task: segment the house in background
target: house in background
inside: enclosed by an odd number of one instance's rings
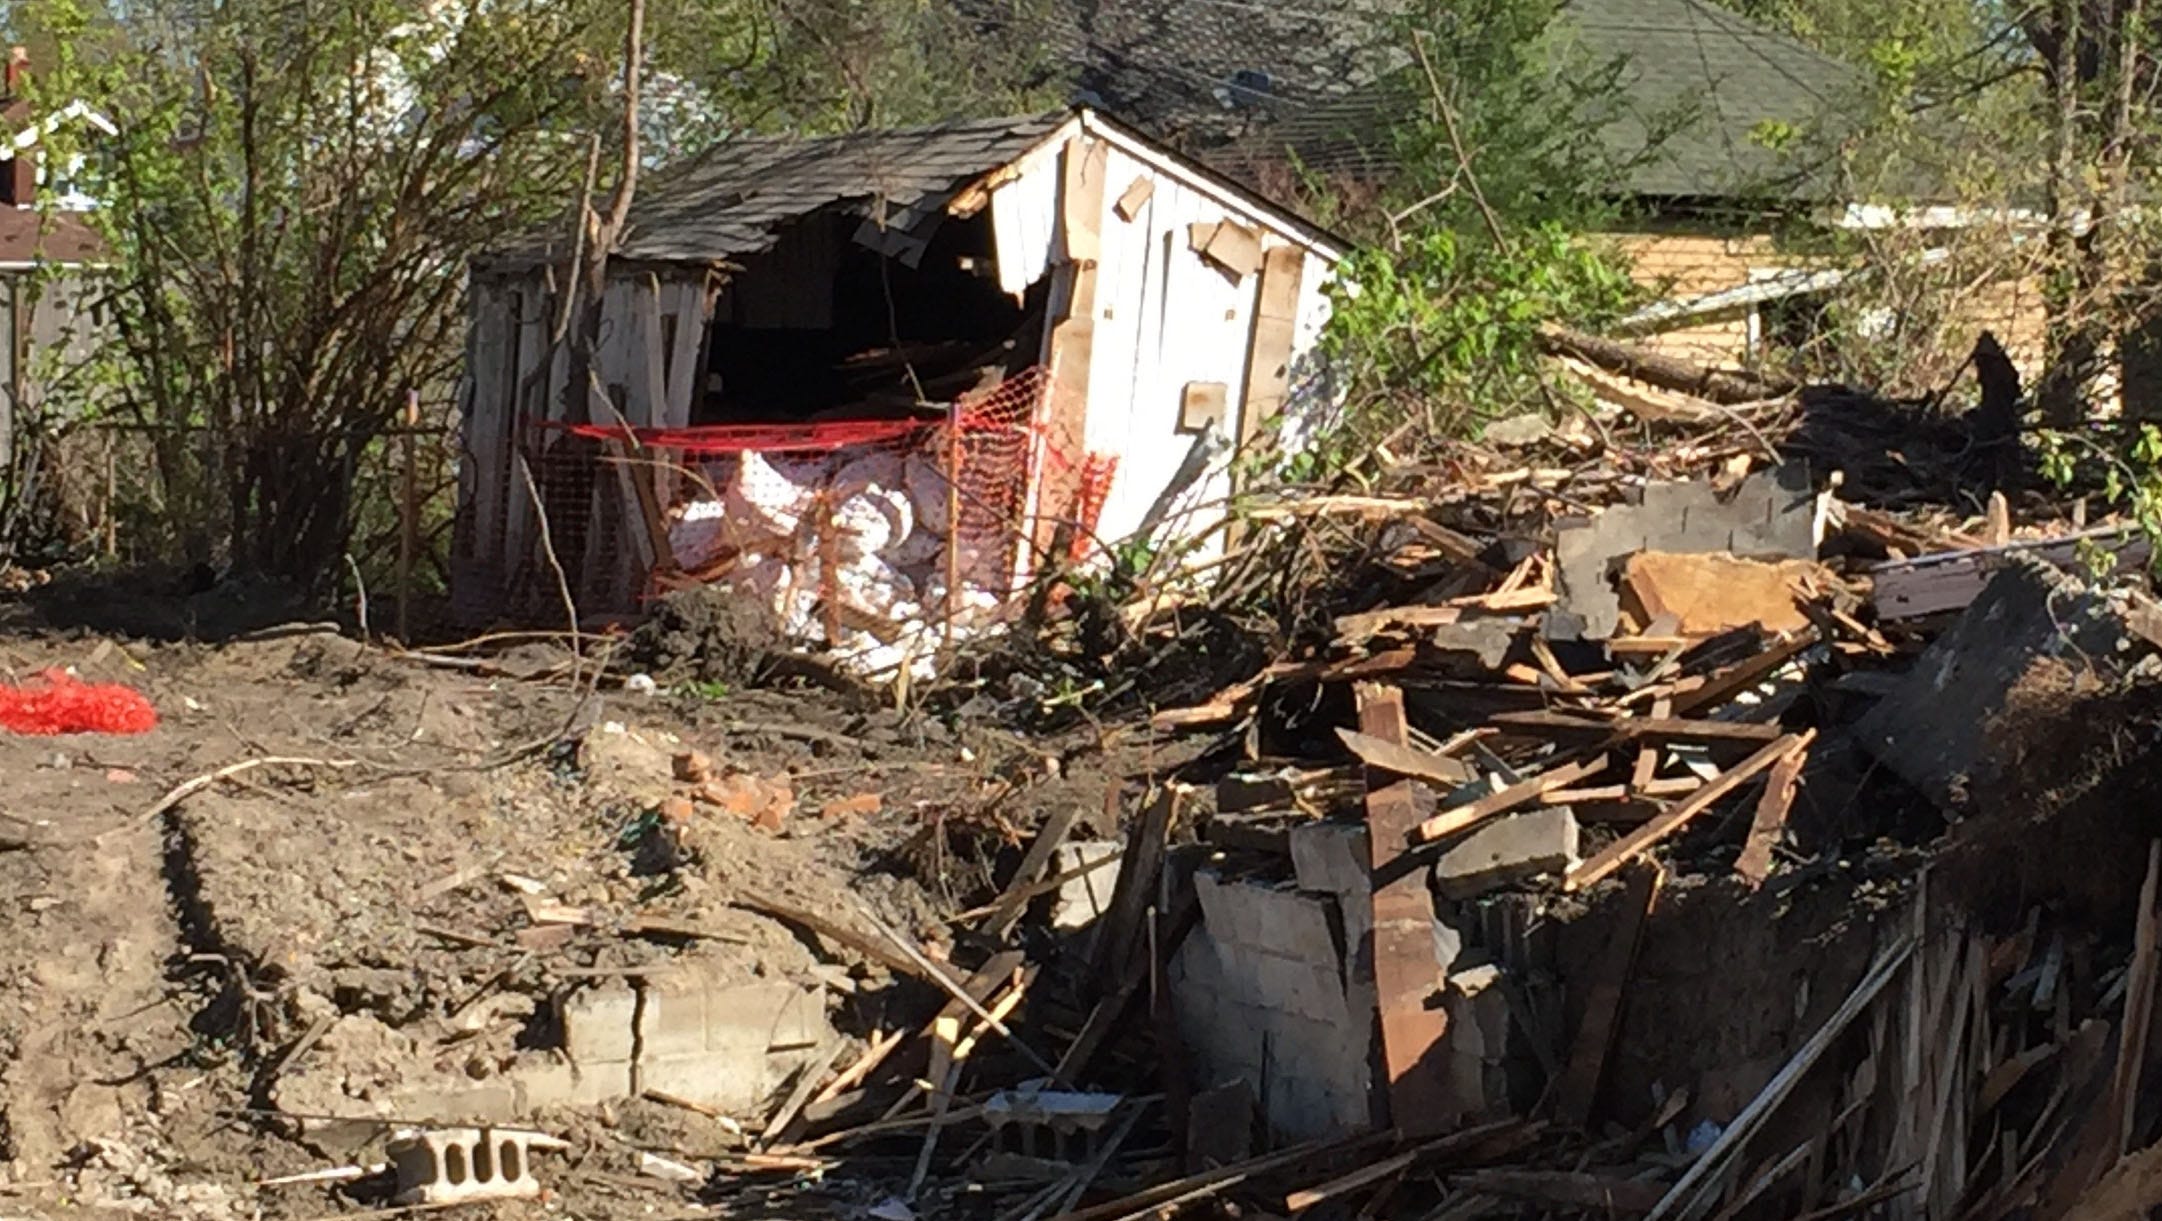
[[[1562,71],[1613,67],[1617,90],[1587,117],[1617,174],[1605,191],[1626,219],[1610,234],[1660,301],[1632,322],[1646,347],[1718,367],[1779,359],[1780,349],[1814,342],[1825,303],[1851,271],[1790,250],[1781,239],[1799,229],[1963,224],[1948,214],[1897,215],[1844,195],[1836,153],[1868,81],[1863,70],[1704,0],[1566,0],[1546,37]],[[1068,42],[1078,90],[1197,158],[1249,179],[1292,151],[1303,165],[1352,176],[1388,169],[1372,160],[1389,117],[1381,82],[1407,69],[1397,29],[1401,0],[1322,0],[1282,6],[1235,0],[1060,0],[1054,35]],[[1957,307],[1964,334],[1947,337],[1963,356],[1972,334],[1989,328],[2029,375],[2040,362],[2044,323],[2039,283],[2029,278],[1978,286]]]
[[[1000,612],[1031,573],[1136,535],[1207,535],[1224,514],[1234,455],[1319,390],[1305,378],[1342,242],[1254,193],[1089,109],[817,139],[733,139],[658,175],[639,192],[611,267],[594,394],[570,394],[568,358],[550,337],[567,246],[508,250],[471,268],[472,332],[452,599],[466,619],[554,612],[558,562],[582,612],[631,612],[658,583],[716,580],[771,603],[790,633],[877,650],[926,621]]]
[[[69,410],[69,403],[48,401],[70,393],[66,380],[97,348],[105,325],[94,271],[109,256],[106,244],[87,218],[97,203],[79,187],[85,157],[76,153],[57,166],[45,153],[47,139],[64,127],[86,128],[91,138],[116,132],[111,123],[80,100],[40,115],[26,94],[27,54],[18,46],[9,52],[0,112],[5,138],[0,140],[0,322],[9,340],[0,346],[0,510],[25,482],[25,465],[38,459],[20,444],[32,421],[47,410]]]

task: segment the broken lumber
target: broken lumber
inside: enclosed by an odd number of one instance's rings
[[[1545,794],[1596,776],[1607,768],[1605,752],[1602,747],[1587,757],[1563,761],[1543,772],[1465,805],[1442,811],[1418,825],[1412,833],[1416,841],[1428,843],[1456,834],[1490,818],[1535,802]]]
[[[1803,750],[1816,737],[1813,729],[1775,741],[1700,788],[1697,792],[1566,873],[1562,889],[1572,892],[1594,885],[1659,843],[1740,785],[1773,766],[1789,753]]]
[[[1338,1140],[1324,1139],[1310,1141],[1243,1162],[1178,1178],[1124,1197],[1064,1215],[1059,1221],[1106,1221],[1143,1215],[1175,1201],[1189,1201],[1216,1194],[1256,1176],[1296,1166],[1311,1159],[1355,1153],[1392,1139],[1395,1133],[1381,1132]]]
[[[1583,1172],[1488,1169],[1451,1176],[1451,1185],[1457,1190],[1521,1200],[1569,1211],[1589,1210],[1603,1216],[1648,1213],[1658,1205],[1663,1191],[1660,1184],[1638,1180],[1620,1179]]]
[[[1706,1205],[1733,1159],[1858,1015],[1869,1006],[1913,955],[1917,942],[1908,934],[1884,952],[1828,1020],[1794,1054],[1759,1094],[1736,1116],[1649,1213],[1649,1221],[1661,1221],[1668,1216],[1694,1217]]]
[[[819,913],[802,909],[784,902],[750,895],[740,895],[732,901],[732,905],[787,924],[795,925],[832,944],[843,947],[897,975],[907,975],[935,985],[948,986],[949,982],[938,972],[921,962],[897,952],[888,944],[859,932]]]
[[[1346,746],[1364,763],[1375,769],[1452,787],[1475,779],[1474,769],[1461,761],[1345,727],[1338,727],[1337,734]]]
[[[1503,711],[1488,718],[1490,724],[1502,730],[1521,730],[1549,734],[1588,734],[1634,742],[1769,742],[1783,736],[1777,725],[1648,716],[1611,721],[1594,720],[1541,710],[1535,711]]]
[[[1174,787],[1160,788],[1139,817],[1133,818],[1123,852],[1124,862],[1117,877],[1109,907],[1100,921],[1093,956],[1093,972],[1106,987],[1116,986],[1128,963],[1132,962],[1143,930],[1142,921],[1155,894],[1167,847],[1169,831],[1177,819],[1180,792]]]
[[[1423,870],[1398,868],[1405,845],[1419,822],[1414,780],[1369,777],[1366,810],[1372,905],[1372,957],[1390,1117],[1401,1131],[1429,1135],[1452,1120],[1444,1058],[1436,1053],[1449,1026],[1446,1012],[1432,1001],[1445,980],[1434,946],[1435,906]],[[1361,733],[1399,747],[1409,734],[1401,690],[1370,682],[1355,688]]]
[[[1806,749],[1791,750],[1774,765],[1754,814],[1748,835],[1733,870],[1752,887],[1760,886],[1768,875],[1774,850],[1782,834],[1797,791],[1801,770],[1807,759]]]
[[[1292,1192],[1285,1197],[1284,1212],[1291,1214],[1303,1212],[1317,1205],[1379,1182],[1429,1160],[1468,1149],[1493,1136],[1515,1129],[1539,1126],[1525,1124],[1520,1120],[1508,1119],[1479,1125],[1428,1141],[1413,1148],[1369,1164],[1312,1187]]]

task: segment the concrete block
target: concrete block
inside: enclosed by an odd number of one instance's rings
[[[753,1054],[719,1051],[708,1053],[661,1057],[648,1056],[639,1060],[636,1085],[640,1091],[659,1090],[730,1115],[750,1116],[762,1106],[775,1081],[763,1051]]]
[[[827,1015],[826,996],[823,988],[802,988],[788,985],[789,995],[781,1005],[768,1038],[768,1052],[797,1050],[808,1051],[823,1045],[834,1033]],[[732,1002],[729,994],[723,993],[717,1001],[709,998],[709,1020],[714,1009],[725,1010]]]
[[[1256,956],[1259,975],[1256,984],[1259,998],[1264,1007],[1342,1028],[1351,1022],[1340,971],[1332,964],[1261,954]]]
[[[1070,879],[1061,885],[1052,910],[1052,927],[1064,930],[1076,930],[1087,927],[1108,910],[1120,871],[1116,866],[1106,865],[1087,873]],[[1118,855],[1120,845],[1102,841],[1061,843],[1055,848],[1052,867],[1055,876]]]
[[[397,1180],[397,1205],[449,1205],[471,1201],[534,1198],[542,1191],[531,1170],[531,1134],[499,1131],[488,1128],[452,1128],[413,1134],[395,1139],[386,1147]]]
[[[1289,832],[1289,843],[1297,885],[1301,890],[1340,896],[1366,896],[1370,891],[1371,883],[1369,842],[1366,828],[1362,824],[1328,820],[1299,824]]]
[[[1444,1006],[1450,1020],[1446,1038],[1452,1052],[1478,1058],[1486,1063],[1499,1064],[1507,1058],[1514,1030],[1510,1005],[1503,983],[1504,975],[1498,967],[1486,965],[1449,976]]]
[[[1561,600],[1557,609],[1585,638],[1606,639],[1618,629],[1621,607],[1612,579],[1614,561],[1644,550],[1684,554],[1727,552],[1746,557],[1815,558],[1816,500],[1806,468],[1796,463],[1750,475],[1731,497],[1722,500],[1708,481],[1647,483],[1640,505],[1611,507],[1587,521],[1558,529],[1555,554]]]
[[[618,983],[573,994],[563,1003],[561,1017],[566,1052],[576,1061],[599,1063],[633,1059],[638,998],[629,986]]]
[[[576,1063],[548,1058],[536,1058],[532,1062],[515,1065],[506,1076],[516,1092],[518,1114],[522,1116],[557,1107],[589,1107],[634,1096],[633,1064],[629,1061]]]
[[[1223,878],[1206,870],[1196,873],[1196,886],[1206,927],[1218,941],[1321,962],[1337,963],[1340,957],[1330,923],[1331,905],[1325,900],[1267,883]]]
[[[400,1085],[391,1091],[393,1113],[402,1117],[441,1123],[510,1123],[518,1117],[518,1096],[514,1084],[507,1080],[495,1079],[485,1082]]]
[[[1564,807],[1554,807],[1500,818],[1483,825],[1446,852],[1435,865],[1436,885],[1444,897],[1457,900],[1471,898],[1491,890],[1543,874],[1561,872],[1578,861],[1579,828],[1572,811]]]

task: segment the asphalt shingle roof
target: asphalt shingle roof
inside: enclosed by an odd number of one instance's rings
[[[1071,47],[1080,89],[1128,121],[1191,152],[1220,151],[1257,139],[1293,144],[1312,160],[1327,160],[1327,145],[1378,123],[1385,93],[1371,86],[1406,64],[1392,33],[1402,0],[1299,0],[1294,5],[1255,0],[1059,0],[1046,35]],[[1827,192],[1826,159],[1792,147],[1784,156],[1765,145],[1766,124],[1782,124],[1821,141],[1837,140],[1843,111],[1867,80],[1863,72],[1776,31],[1700,0],[1566,0],[1553,33],[1577,63],[1620,63],[1620,95],[1601,118],[1600,136],[1624,171],[1616,193],[1655,197],[1816,197]]]
[[[711,261],[738,259],[770,249],[787,221],[840,205],[866,213],[881,206],[890,217],[939,207],[969,182],[1014,160],[1070,117],[1063,111],[1040,116],[952,122],[926,127],[807,139],[745,138],[726,141],[696,157],[656,174],[637,192],[616,257],[638,261]]]

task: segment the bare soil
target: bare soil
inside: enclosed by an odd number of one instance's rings
[[[1098,828],[1137,761],[1105,754],[1093,738],[1032,744],[989,728],[874,709],[826,690],[637,695],[418,664],[324,628],[273,629],[211,645],[102,635],[76,615],[59,631],[50,615],[0,605],[0,676],[17,682],[51,666],[137,687],[157,705],[163,723],[145,736],[0,737],[0,1216],[317,1217],[383,1205],[382,1184],[257,1186],[265,1178],[379,1159],[384,1129],[308,1128],[274,1112],[363,1109],[418,1074],[482,1083],[549,1040],[550,997],[662,959],[705,958],[752,977],[820,980],[841,1000],[840,1029],[865,1030],[898,989],[883,968],[738,901],[788,906],[846,920],[865,903],[936,956],[953,950],[945,916],[986,896],[1046,809],[1070,801]],[[619,1216],[684,1205],[683,1188],[636,1175],[635,1144],[693,1154],[721,1139],[712,1119],[640,1103],[553,1122],[578,1148],[543,1170],[553,1199],[501,1215]],[[721,769],[788,786],[795,803],[777,831],[701,804],[671,858],[655,862],[655,808],[678,791],[671,756],[695,749]],[[559,940],[532,937],[535,902],[584,913]],[[716,657],[713,677],[747,675],[746,654]],[[168,800],[177,787],[239,763],[251,765]]]

